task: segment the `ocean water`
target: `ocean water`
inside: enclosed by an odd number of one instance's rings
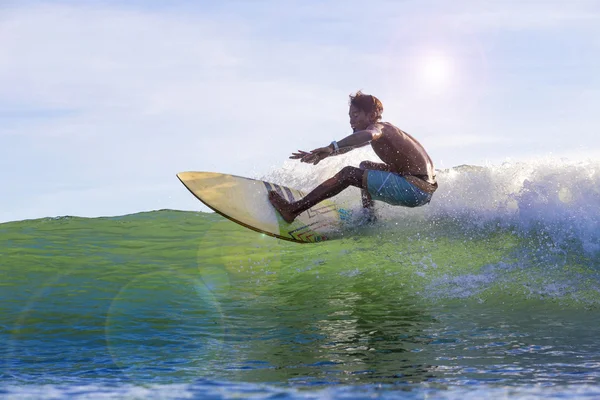
[[[600,398],[600,161],[574,163],[555,159],[482,167],[464,166],[438,172],[440,187],[430,205],[412,210],[378,204],[379,223],[349,228],[341,240],[305,245],[282,241],[245,229],[213,213],[165,210],[102,218],[57,217],[0,224],[0,398],[268,398],[295,399],[406,398],[410,399],[549,398]],[[311,170],[289,164],[262,178],[306,190],[335,171],[339,164],[330,164]],[[358,190],[341,193],[342,200],[359,202]]]

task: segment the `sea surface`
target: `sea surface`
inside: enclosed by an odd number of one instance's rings
[[[464,166],[438,171],[440,188],[429,205],[414,210],[378,204],[379,223],[348,228],[342,239],[316,244],[299,244],[281,241],[238,226],[216,214],[202,211],[161,210],[114,217],[88,218],[65,216],[0,224],[0,398],[134,398],[369,399],[600,398],[600,161],[574,163],[550,160],[481,167]],[[304,189],[312,187],[335,167],[311,174],[290,168],[275,171],[261,178]],[[341,195],[360,203],[357,190],[351,189]]]

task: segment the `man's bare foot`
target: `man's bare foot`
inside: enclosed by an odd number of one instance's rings
[[[374,208],[363,208],[361,211],[359,215],[358,222],[359,225],[368,225],[377,223],[378,219],[377,215],[375,212]]]
[[[366,221],[364,221],[368,224],[374,224],[378,222],[378,218],[374,210],[370,210],[367,214]]]
[[[269,199],[272,204],[275,208],[281,215],[284,220],[289,223],[293,222],[296,216],[291,210],[290,203],[283,198],[275,191],[269,191]]]

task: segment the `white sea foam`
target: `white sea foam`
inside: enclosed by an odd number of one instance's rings
[[[552,385],[530,385],[502,387],[489,386],[480,383],[476,385],[474,379],[456,378],[447,388],[436,388],[435,386],[412,384],[397,386],[386,384],[356,385],[339,385],[331,387],[306,390],[263,384],[223,382],[207,382],[200,384],[172,384],[140,386],[128,385],[113,386],[115,385],[46,385],[6,386],[2,393],[2,398],[13,399],[192,399],[204,398],[219,399],[234,399],[238,398],[257,399],[285,398],[292,399],[333,399],[366,398],[395,399],[401,397],[407,399],[420,399],[425,398],[454,399],[509,398],[585,399],[596,398],[600,395],[600,390],[597,385],[588,384]]]
[[[377,212],[384,221],[400,222],[409,219],[452,220],[472,228],[482,228],[490,225],[513,229],[525,235],[532,230],[545,232],[556,245],[573,240],[579,241],[584,252],[591,255],[600,254],[600,160],[571,161],[563,159],[543,158],[524,162],[507,162],[500,165],[478,166],[465,165],[437,171],[439,187],[429,205],[418,208],[393,207],[381,202],[376,203]],[[362,160],[379,161],[368,147],[345,155],[324,160],[316,166],[309,165],[290,160],[261,178],[305,191],[309,191],[325,180],[333,176],[346,165],[358,166]],[[355,208],[360,208],[360,197],[358,188],[350,188],[335,197],[337,201],[353,204]]]

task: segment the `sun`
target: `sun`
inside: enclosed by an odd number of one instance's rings
[[[439,90],[443,89],[449,85],[451,77],[452,67],[449,58],[441,53],[432,53],[434,52],[423,55],[419,64],[419,73],[423,84],[427,87],[431,89]]]

